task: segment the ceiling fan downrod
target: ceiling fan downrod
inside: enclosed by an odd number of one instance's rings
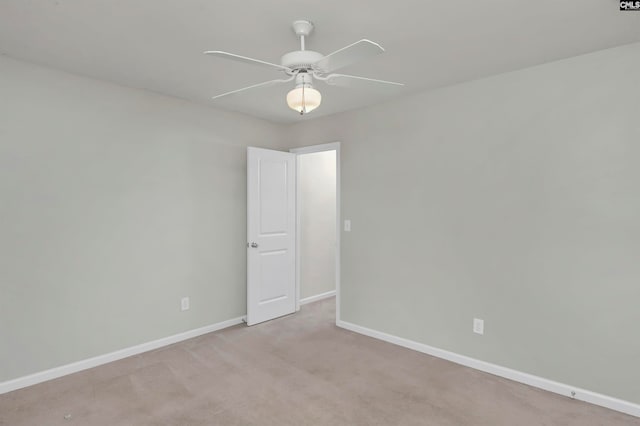
[[[293,22],[292,26],[295,33],[300,39],[301,51],[305,51],[305,38],[312,32],[314,27],[313,23],[307,20],[298,20]]]

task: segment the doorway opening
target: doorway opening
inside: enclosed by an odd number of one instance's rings
[[[334,296],[336,297],[336,321],[339,321],[340,311],[340,157],[340,142],[290,149],[297,156],[296,191],[296,290],[297,296],[296,311],[302,305]]]

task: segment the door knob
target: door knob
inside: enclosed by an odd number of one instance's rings
[[[258,246],[258,244],[254,242],[251,242],[250,245],[250,247],[255,248],[259,247]]]

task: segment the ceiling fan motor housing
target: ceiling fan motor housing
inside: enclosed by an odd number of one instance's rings
[[[299,50],[290,52],[282,56],[281,61],[281,65],[290,68],[294,70],[300,70],[302,69],[307,70],[312,69],[313,64],[314,64],[318,61],[324,57],[324,55],[318,52],[307,50]]]

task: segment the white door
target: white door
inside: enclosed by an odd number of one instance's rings
[[[249,147],[247,153],[248,204],[247,219],[248,224],[247,233],[248,238],[247,251],[248,266],[247,275],[247,324],[252,325],[295,312],[296,307],[295,260],[295,211],[296,155],[292,153]]]

